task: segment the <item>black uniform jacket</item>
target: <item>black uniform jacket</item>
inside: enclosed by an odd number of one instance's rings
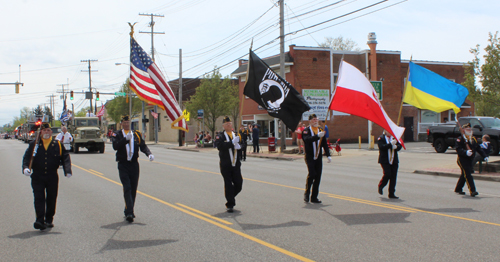
[[[239,130],[240,140],[241,138],[240,144],[247,144],[247,141],[249,137],[249,131],[246,129],[242,130]]]
[[[466,143],[466,139],[461,135],[457,139],[455,143],[456,153],[457,151],[458,157],[462,160],[467,160],[471,161],[471,165],[473,159],[475,155],[474,153],[477,152],[484,158],[488,156],[483,150],[477,142],[476,138],[472,137],[472,140],[468,140]],[[467,156],[467,144],[469,145],[470,149],[471,151],[472,149],[472,154],[471,156]]]
[[[322,152],[323,150],[317,148],[318,147],[318,143],[320,139],[317,134],[313,134],[313,132],[310,126],[308,126],[303,130],[302,134],[302,138],[304,142],[305,154],[306,159],[309,160],[314,160],[315,153],[314,150],[314,144],[316,144],[317,151],[318,150],[319,150],[318,159],[322,159]],[[326,154],[326,156],[330,156],[330,154],[327,142],[325,136],[322,136],[321,146],[324,150]],[[323,131],[322,127],[318,127],[318,132],[319,132]]]
[[[233,158],[236,158],[235,166],[240,166],[241,164],[239,159],[237,156],[237,150],[234,150],[234,146],[228,134],[228,140],[226,140],[225,131],[223,131],[216,136],[217,145],[217,149],[219,150],[220,165],[223,166],[232,166],[231,159],[229,151],[230,149],[233,153]],[[240,136],[240,140],[241,142],[241,138]],[[235,135],[237,134],[236,132]]]
[[[46,151],[41,139],[39,139],[38,147],[37,152],[33,160],[32,165],[32,171],[33,169],[32,177],[41,177],[51,175],[57,175],[57,171],[60,165],[63,167],[64,175],[68,174],[72,174],[71,161],[69,153],[59,141],[52,139]],[[35,145],[35,141],[31,141],[24,155],[22,169],[28,168],[29,164]]]
[[[379,156],[378,163],[383,164],[389,164],[389,157],[390,149],[392,149],[392,145],[391,143],[386,141],[386,137],[385,135],[381,135],[378,139]],[[398,142],[396,143],[397,147],[394,151],[394,153],[393,164],[398,163],[399,163],[398,155],[398,151],[402,150],[402,145]]]
[[[122,129],[115,132],[112,136],[112,141],[113,149],[116,150],[116,162],[123,161],[127,161],[127,153],[126,146],[129,142],[123,134]],[[139,131],[132,130],[134,139],[134,150],[133,155],[131,161],[133,162],[137,162],[139,150],[149,156],[151,153]]]

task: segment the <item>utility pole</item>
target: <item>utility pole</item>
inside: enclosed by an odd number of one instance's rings
[[[284,45],[284,0],[279,0],[280,10],[280,74],[283,79],[286,80],[285,66]],[[277,123],[277,121],[281,121],[281,153],[283,153],[286,148],[286,127],[283,121],[279,120],[275,117],[275,123]],[[275,125],[275,131],[278,135],[277,125]],[[295,127],[291,127],[289,128],[293,128]]]
[[[91,71],[91,62],[96,62],[99,60],[94,60],[88,59],[90,60],[81,60],[81,62],[89,63],[88,64],[88,70],[81,70],[81,72],[89,72],[89,92],[91,93],[90,102],[90,108],[91,112],[93,111],[92,108],[92,97],[91,80],[91,72],[97,72],[98,70]]]
[[[53,125],[53,118],[55,117],[53,107],[54,109],[53,102],[54,104],[54,99],[52,99],[56,96],[53,94],[49,96],[45,96],[50,98],[50,102],[49,102],[51,114],[52,114],[51,125]]]
[[[164,17],[164,15],[146,14],[141,14],[141,13],[138,15],[143,16],[149,16],[151,17],[151,21],[149,25],[151,28],[151,32],[144,32],[140,31],[140,33],[146,33],[151,34],[151,51],[153,63],[155,61],[154,56],[154,34],[164,34],[164,32],[154,32],[154,27],[155,23],[154,21],[154,17]],[[159,119],[155,118],[154,119],[155,139],[155,143],[158,143],[158,123]],[[157,113],[158,109],[156,105],[154,107],[154,112]],[[144,101],[143,103],[143,108],[144,106]]]
[[[178,90],[179,94],[179,104],[182,111],[183,106],[182,101],[182,87],[183,83],[182,78],[182,49],[179,49],[179,82],[178,80],[179,86]],[[179,146],[182,146],[183,144],[182,137],[183,131],[181,130],[179,130]]]

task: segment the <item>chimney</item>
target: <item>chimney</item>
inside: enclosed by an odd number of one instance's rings
[[[373,81],[377,81],[377,64],[376,45],[377,45],[376,36],[375,32],[370,32],[368,35],[368,41],[367,43],[370,49],[370,54],[369,58],[370,62],[370,79]]]

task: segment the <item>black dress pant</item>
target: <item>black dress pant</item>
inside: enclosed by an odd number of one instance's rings
[[[382,170],[383,168],[383,176],[379,183],[379,188],[384,188],[389,182],[389,189],[388,191],[390,196],[394,195],[396,190],[395,190],[397,178],[398,167],[398,163],[393,163],[392,165],[390,164],[381,164]]]
[[[475,185],[474,180],[471,174],[472,168],[472,159],[462,159],[458,158],[457,160],[457,164],[458,164],[461,170],[461,174],[457,183],[455,190],[455,192],[462,192],[465,184],[466,182],[469,189],[470,193],[476,192],[476,188]]]
[[[255,152],[259,153],[259,146],[258,142],[254,143],[253,144],[253,153],[257,153]]]
[[[246,154],[247,144],[245,143],[246,144],[241,144],[241,150],[238,150],[237,153],[240,160],[246,160]]]
[[[32,175],[32,179],[31,183],[33,191],[34,197],[34,204],[36,216],[36,221],[42,223],[52,223],[56,210],[56,203],[58,191],[58,184],[59,178],[57,174],[54,174],[46,176],[38,176]]]
[[[236,205],[235,198],[242,189],[243,179],[241,173],[241,164],[237,163],[235,167],[229,166],[220,166],[221,173],[224,180],[224,189],[225,197],[227,201],[226,203],[226,207],[231,208]]]
[[[123,187],[123,194],[125,202],[125,208],[124,212],[125,216],[130,215],[134,215],[134,207],[138,185],[139,177],[139,164],[137,161],[133,162],[129,161],[119,161],[118,164],[119,177]]]
[[[311,159],[305,159],[308,170],[308,176],[307,176],[305,192],[305,196],[310,196],[311,201],[315,201],[318,200],[319,189],[320,181],[321,183],[322,169],[322,160],[319,156],[317,160]],[[311,190],[311,185],[312,187],[312,193]]]

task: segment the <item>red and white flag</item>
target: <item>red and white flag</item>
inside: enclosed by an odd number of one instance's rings
[[[154,118],[157,119],[158,117],[158,113],[156,113],[152,110],[150,110],[151,113]]]
[[[373,87],[364,74],[352,65],[344,61],[342,61],[340,65],[339,74],[336,88],[333,95],[330,104],[329,109],[338,111],[358,116],[374,122],[386,130],[404,146],[404,144],[401,138],[404,132],[405,128],[397,126],[389,117],[383,108]]]
[[[182,111],[172,91],[165,78],[158,67],[149,56],[135,40],[135,39],[131,37],[130,70],[130,87],[138,96],[142,100],[150,104],[158,105],[160,107],[164,110],[169,118],[173,120],[171,127],[174,129],[179,129],[188,132],[188,127]]]
[[[102,105],[100,110],[97,114],[96,116],[99,117],[103,116],[104,114],[105,109],[105,105],[106,104]]]

